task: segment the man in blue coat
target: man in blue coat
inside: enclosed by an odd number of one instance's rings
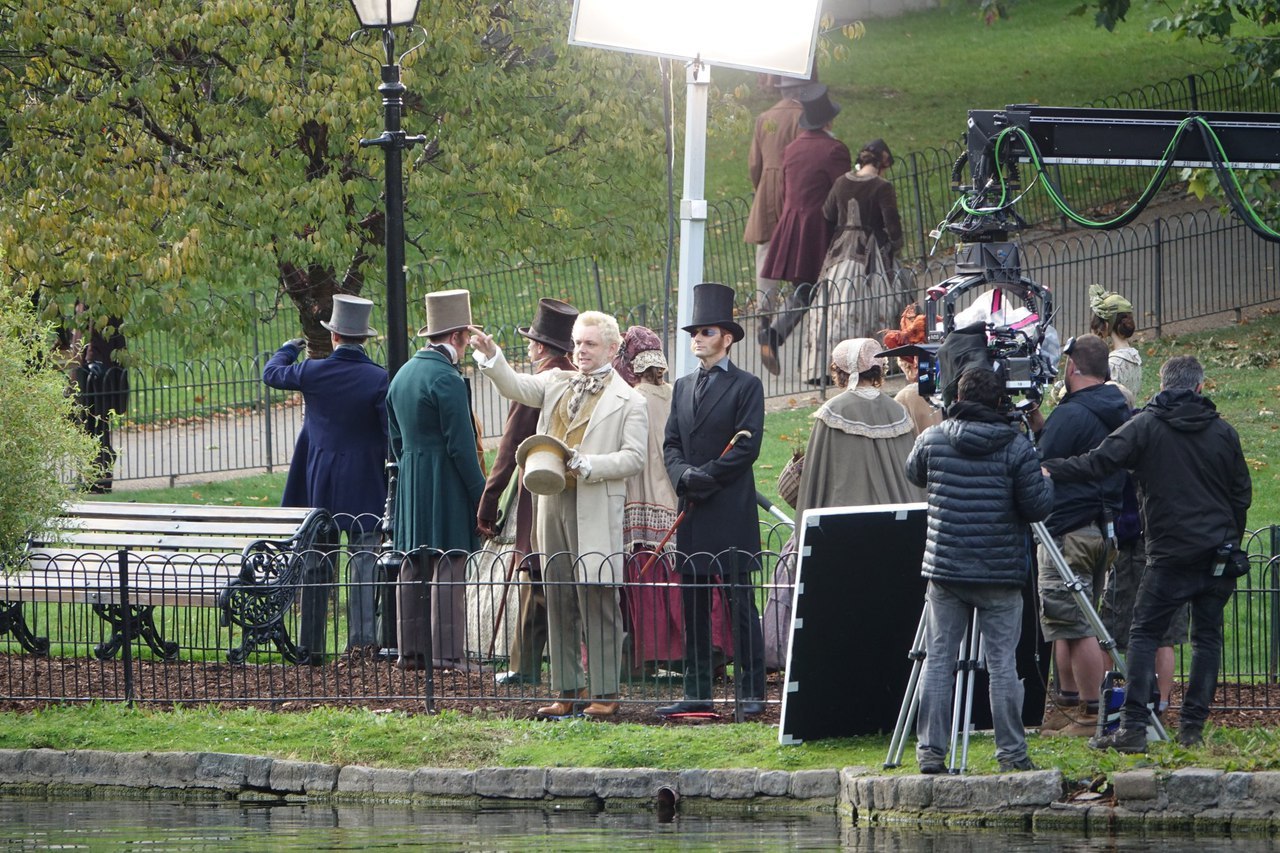
[[[340,530],[345,531],[351,556],[348,595],[348,651],[377,648],[374,575],[379,535],[378,524],[386,504],[385,460],[388,438],[385,402],[388,385],[387,371],[369,359],[362,344],[376,332],[367,326],[373,302],[342,294],[334,296],[331,319],[321,324],[330,331],[333,350],[328,358],[297,361],[305,341],[300,338],[286,342],[271,358],[263,371],[263,380],[269,387],[303,392],[306,413],[292,459],[282,506],[322,507],[334,514]],[[325,639],[325,607],[335,570],[334,553],[328,559],[309,566],[303,593],[300,645],[311,652],[313,662],[322,662]]]

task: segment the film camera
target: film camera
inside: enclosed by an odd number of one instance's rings
[[[956,252],[956,275],[927,290],[925,312],[929,342],[890,350],[881,355],[915,355],[918,359],[920,396],[928,398],[939,394],[944,407],[954,402],[959,376],[969,368],[984,367],[994,370],[1004,378],[1006,393],[1000,409],[1012,413],[1037,403],[1054,377],[1060,349],[1057,332],[1050,326],[1054,301],[1050,290],[1021,275],[1019,254],[1016,245],[1006,242],[961,243]],[[957,301],[968,292],[987,285],[991,291],[980,294],[968,309],[957,311]]]

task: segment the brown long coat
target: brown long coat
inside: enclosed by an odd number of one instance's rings
[[[770,240],[783,206],[782,171],[784,150],[798,134],[798,123],[804,109],[798,101],[784,97],[756,118],[748,159],[750,178],[755,191],[744,233],[744,243],[761,244]]]
[[[765,278],[796,282],[817,282],[832,235],[833,227],[823,214],[823,205],[836,179],[851,168],[851,156],[847,146],[823,130],[808,130],[801,132],[785,151],[783,165],[783,211],[771,237],[768,255],[760,275]]]

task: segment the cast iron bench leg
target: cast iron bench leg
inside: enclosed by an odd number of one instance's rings
[[[47,655],[50,645],[48,637],[38,637],[33,634],[26,622],[22,601],[15,602],[0,602],[0,635],[11,632],[23,648],[33,654],[41,656]]]
[[[137,636],[144,640],[154,653],[166,661],[173,661],[178,658],[179,648],[177,643],[165,641],[154,621],[154,606],[129,606],[130,618]],[[112,627],[112,636],[108,641],[95,647],[94,656],[98,659],[104,661],[115,657],[124,643],[124,612],[119,604],[94,604],[92,610]]]

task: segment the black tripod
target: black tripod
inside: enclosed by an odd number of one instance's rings
[[[983,667],[983,642],[977,627],[976,612],[962,642],[956,665],[956,679],[948,770],[952,773],[963,773],[967,766],[968,744],[972,718],[973,680],[975,672]],[[1124,678],[1126,672],[1125,661],[1085,591],[1084,584],[1070,567],[1042,521],[1030,524],[1033,534],[1049,555],[1065,586],[1071,591],[1080,610],[1094,631],[1100,645],[1108,654],[1112,662],[1114,675]],[[926,601],[908,659],[912,660],[912,669],[884,766],[888,768],[900,767],[907,733],[914,723],[919,707],[920,678],[926,654],[928,605]],[[1149,713],[1148,740],[1167,740],[1167,734],[1153,707]],[[1101,734],[1105,721],[1105,714],[1100,708],[1098,730]],[[957,746],[962,739],[957,760]]]

